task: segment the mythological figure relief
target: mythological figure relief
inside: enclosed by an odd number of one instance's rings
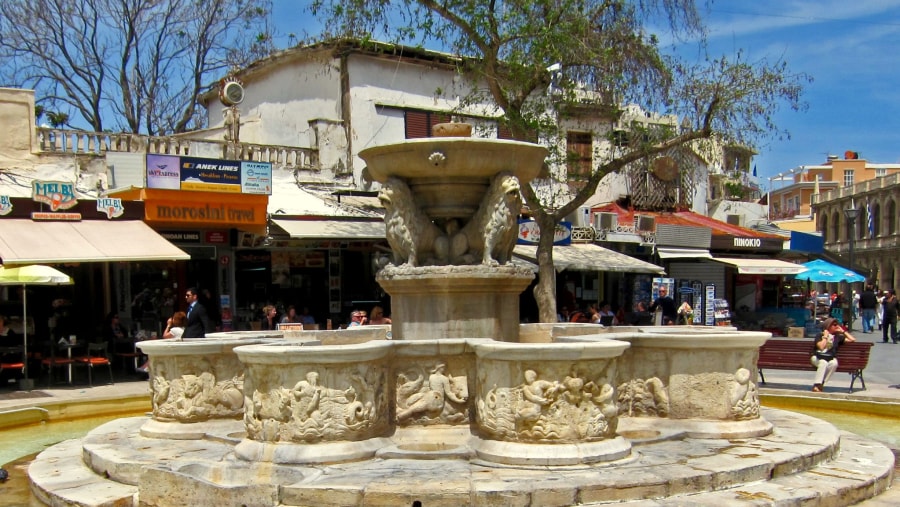
[[[624,416],[634,416],[667,417],[669,412],[669,403],[668,390],[659,378],[653,377],[649,379],[633,379],[618,386],[618,409],[620,414]]]
[[[383,390],[384,377],[377,369],[361,365],[356,368],[337,372],[334,377],[344,379],[346,384],[339,389],[320,384],[320,374],[316,371],[309,371],[289,389],[276,382],[265,382],[266,386],[260,386],[251,395],[244,418],[249,438],[254,440],[274,442],[278,441],[311,443],[343,439],[366,438],[387,424],[379,419],[377,414],[386,412],[386,402]]]
[[[480,426],[494,438],[512,441],[571,441],[598,440],[614,437],[618,419],[618,409],[615,402],[614,390],[611,384],[589,380],[574,370],[560,380],[543,380],[535,370],[529,369],[523,372],[524,382],[516,387],[500,387],[494,385],[477,404],[478,408],[477,415]]]
[[[446,373],[446,364],[439,363],[429,370],[427,377],[423,368],[398,374],[396,391],[397,419],[398,423],[439,424],[455,424],[468,422],[468,388],[466,376],[451,376]]]
[[[759,403],[758,390],[756,384],[750,380],[751,375],[750,371],[744,368],[739,368],[734,375],[734,381],[731,388],[731,394],[730,398],[731,406],[731,415],[737,420],[742,420],[755,419],[759,417]]]
[[[457,219],[449,219],[439,227],[416,205],[409,187],[402,179],[392,176],[383,183],[378,197],[385,209],[386,236],[393,253],[392,261],[395,266],[408,265],[414,267],[422,265],[501,265],[509,263],[518,233],[517,217],[521,207],[520,185],[518,179],[509,172],[501,172],[493,178],[486,194],[473,217],[463,224]]]
[[[216,369],[210,360],[204,358],[189,366],[165,364],[174,360],[159,360],[154,365],[154,375],[151,381],[152,394],[151,399],[154,417],[161,420],[174,420],[182,422],[197,422],[217,418],[232,418],[240,416],[243,410],[244,401],[243,388],[243,373],[224,380],[217,380],[215,373]],[[184,371],[192,373],[185,373],[174,379],[167,379],[166,371]]]

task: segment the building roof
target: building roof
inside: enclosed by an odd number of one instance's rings
[[[776,238],[783,239],[780,235],[768,233],[727,223],[713,218],[690,211],[665,212],[641,211],[626,209],[615,203],[609,203],[602,206],[593,207],[590,211],[595,212],[617,213],[619,223],[632,223],[635,215],[649,216],[654,217],[657,225],[662,224],[692,226],[702,226],[709,227],[713,236],[736,236],[743,237]]]

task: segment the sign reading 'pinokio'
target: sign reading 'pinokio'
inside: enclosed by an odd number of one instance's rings
[[[57,181],[44,181],[32,180],[32,199],[37,202],[50,205],[51,211],[73,208],[77,203],[77,199],[75,195],[74,183]]]
[[[105,213],[108,219],[119,217],[124,213],[124,207],[120,198],[99,198],[96,200],[97,210],[99,212]]]

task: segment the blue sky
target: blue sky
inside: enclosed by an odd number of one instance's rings
[[[754,160],[762,186],[768,187],[767,178],[801,165],[819,164],[825,161],[828,154],[842,155],[848,149],[873,163],[900,163],[900,2],[892,0],[718,0],[703,15],[709,28],[710,56],[734,55],[742,48],[747,61],[784,59],[793,72],[809,74],[814,80],[806,86],[804,98],[808,105],[807,111],[796,112],[785,107],[775,116],[778,126],[791,132],[791,140],[770,140],[758,148],[759,153]],[[316,32],[317,25],[302,8],[305,0],[273,0],[276,31],[282,34]],[[287,36],[276,37],[276,44],[282,48],[288,45]]]

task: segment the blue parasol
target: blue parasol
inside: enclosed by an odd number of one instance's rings
[[[848,269],[821,259],[819,259],[802,264],[805,270],[795,275],[794,279],[806,280],[810,282],[830,282],[834,283],[845,282],[852,283],[861,282],[865,282],[866,278],[862,275]]]

